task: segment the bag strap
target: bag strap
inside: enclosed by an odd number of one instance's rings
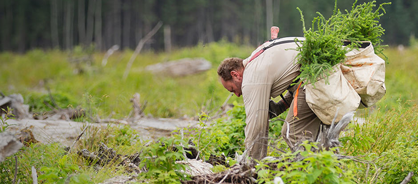
[[[274,42],[271,44],[265,47],[264,47],[251,57],[251,59],[247,62],[249,63],[256,58],[266,50],[274,46],[287,43],[296,42],[293,40],[284,40],[282,41]]]

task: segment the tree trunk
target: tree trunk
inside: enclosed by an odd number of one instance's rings
[[[164,40],[165,52],[170,53],[171,51],[171,29],[170,25],[165,25],[164,28]]]
[[[205,14],[204,9],[203,7],[199,7],[198,15],[197,26],[197,33],[198,43],[204,43],[204,37],[205,33],[204,35],[205,29],[204,31]]]
[[[130,44],[130,40],[131,20],[131,10],[130,5],[131,7],[131,1],[129,0],[125,0],[123,3],[123,8],[122,6],[123,14],[123,32],[122,39],[123,37],[122,47],[121,47],[122,49],[127,48],[129,48]]]
[[[104,14],[105,14],[105,17],[103,23],[105,29],[104,31],[103,44],[104,50],[106,50],[114,45],[113,39],[112,34],[113,36],[113,12],[111,7],[113,6],[113,2],[109,1],[106,1],[105,5],[107,10]]]
[[[18,48],[17,49],[19,53],[24,53],[25,49],[26,37],[26,30],[25,5],[23,4],[17,6],[17,23],[16,27],[17,33],[17,44]],[[26,3],[25,1],[24,3]]]
[[[260,36],[260,26],[262,26],[260,22],[261,18],[261,5],[260,1],[255,1],[255,8],[254,13],[255,13],[254,30],[255,28],[253,39],[254,37],[255,44],[253,45],[259,45],[265,40],[263,39],[260,40],[259,34]]]
[[[73,38],[72,34],[73,16],[73,5],[72,1],[66,1],[65,9],[64,24],[64,48],[68,50],[71,49],[72,49],[73,44],[72,40]]]
[[[78,0],[78,16],[77,14],[78,20],[78,26],[79,44],[84,44],[86,40],[85,39],[86,35],[85,20],[85,0]],[[55,0],[51,0],[53,1],[51,2],[56,4],[56,2]]]
[[[122,30],[121,23],[121,15],[120,11],[121,7],[120,2],[119,0],[114,0],[113,3],[113,43],[117,45],[121,46],[121,28]]]
[[[281,6],[280,4],[280,0],[276,0],[274,3],[276,4],[272,5],[276,8],[274,9],[273,10],[274,19],[273,23],[274,21],[277,25],[278,26],[280,15],[280,10]]]
[[[266,0],[266,29],[267,33],[265,39],[265,40],[269,40],[270,38],[270,29],[273,25],[273,4],[272,0]]]
[[[104,50],[102,43],[102,12],[101,14],[102,6],[102,1],[100,0],[96,2],[95,20],[95,34],[94,38],[96,45],[96,49],[99,50]]]
[[[214,41],[214,36],[212,24],[213,20],[213,4],[210,4],[212,2],[208,2],[209,4],[208,12],[207,10],[206,13],[206,34],[207,42],[209,43]]]
[[[0,3],[2,3],[2,9],[0,9],[0,19],[1,23],[0,24],[2,28],[1,29],[1,41],[2,50],[6,51],[11,50],[11,44],[13,20],[13,9],[11,3],[7,1],[1,1]]]
[[[88,8],[87,25],[86,35],[85,46],[90,46],[90,45],[92,42],[93,37],[94,21],[94,17],[96,4],[97,0],[90,0],[89,3]]]

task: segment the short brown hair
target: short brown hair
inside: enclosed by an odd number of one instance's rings
[[[244,69],[243,63],[243,59],[237,58],[226,58],[226,59],[222,61],[222,62],[219,66],[217,71],[218,75],[219,76],[225,81],[232,80],[231,71],[235,71],[239,70]]]

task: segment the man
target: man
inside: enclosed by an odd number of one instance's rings
[[[243,96],[246,114],[245,140],[244,142],[251,158],[259,160],[265,157],[267,153],[268,132],[269,124],[269,105],[274,114],[279,115],[291,106],[282,130],[282,135],[291,148],[299,140],[312,138],[316,139],[321,122],[318,117],[314,114],[305,101],[305,93],[303,89],[299,84],[292,85],[293,82],[300,73],[300,65],[297,64],[296,57],[298,53],[296,50],[297,46],[293,38],[282,38],[266,42],[255,50],[250,57],[244,60],[237,58],[228,58],[223,61],[218,68],[218,72],[222,85],[229,91],[233,93],[238,97]],[[276,104],[269,101],[271,97],[275,98],[284,92],[288,90],[284,98]],[[302,41],[305,38],[297,38]],[[296,96],[296,100],[292,100]]]

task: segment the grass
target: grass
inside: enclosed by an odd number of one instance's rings
[[[48,99],[46,85],[48,85],[53,95],[63,103],[57,103],[63,108],[69,106],[80,106],[95,115],[106,116],[115,111],[115,118],[122,118],[128,115],[131,108],[129,100],[135,92],[141,93],[141,102],[148,100],[148,106],[144,113],[159,117],[170,117],[175,118],[184,116],[195,117],[200,114],[208,113],[221,105],[229,94],[218,81],[215,67],[226,57],[247,57],[253,48],[243,47],[228,43],[221,42],[173,51],[171,54],[147,52],[138,56],[126,81],[122,80],[123,73],[132,51],[118,52],[111,56],[106,67],[100,66],[104,53],[93,53],[94,60],[91,66],[84,66],[85,72],[81,74],[73,74],[75,67],[67,61],[69,53],[55,50],[51,51],[34,50],[24,55],[9,53],[0,53],[0,76],[4,81],[1,90],[7,95],[13,93],[21,93],[30,104],[37,105],[34,109],[40,111],[48,110],[42,103]],[[320,179],[329,176],[337,176],[344,172],[344,181],[359,183],[400,183],[410,170],[418,175],[418,116],[418,84],[414,82],[418,80],[417,48],[411,48],[401,51],[390,47],[384,51],[390,62],[386,66],[386,81],[387,95],[377,104],[376,109],[359,111],[356,115],[365,118],[365,125],[350,125],[342,138],[341,154],[355,156],[364,162],[338,161],[332,158],[332,151],[319,155],[312,153],[305,153],[321,160],[299,163],[301,167],[312,173],[304,173],[315,183],[315,177]],[[24,148],[14,155],[18,158],[18,180],[23,183],[32,183],[31,166],[35,167],[45,183],[59,182],[71,175],[71,183],[98,183],[112,177],[124,173],[124,169],[114,165],[107,166],[100,169],[90,166],[75,153],[66,154],[61,144],[36,144]],[[243,145],[242,123],[245,117],[243,106],[236,106],[226,119],[217,119],[214,126],[185,132],[185,138],[178,135],[167,140],[174,141],[190,138],[205,150],[201,158],[206,158],[211,154],[221,154],[230,155],[234,151],[241,152],[242,148],[227,145]],[[75,150],[86,149],[96,152],[98,143],[103,142],[115,149],[120,154],[131,154],[141,151],[148,141],[138,138],[138,133],[128,127],[110,127],[106,129],[89,128]],[[206,72],[188,77],[172,78],[153,75],[142,70],[146,65],[178,59],[186,57],[202,57],[212,62],[214,68]],[[12,155],[0,164],[0,181],[11,183],[14,176],[15,159]],[[305,163],[325,164],[327,174],[319,176],[315,174],[317,169],[307,168]],[[263,175],[262,180],[268,182],[278,173],[273,171],[259,170]],[[172,172],[155,170],[162,180],[173,178]],[[287,145],[281,140],[273,139],[271,143],[286,151]],[[297,177],[294,172],[301,170],[296,163],[286,175]],[[285,155],[275,149],[270,149],[268,155],[275,156]],[[229,102],[237,101],[241,105],[243,100],[233,96]],[[165,160],[160,158],[162,164],[173,164],[169,159]],[[166,151],[157,146],[153,151]],[[340,170],[332,173],[333,168],[340,166]],[[225,133],[232,130],[236,131],[235,135]],[[148,181],[156,181],[153,174]],[[418,182],[418,178],[413,178],[412,182]],[[272,138],[275,132],[270,132]],[[154,164],[154,168],[161,167]],[[54,173],[58,176],[54,179]]]
[[[107,116],[115,111],[116,118],[122,118],[128,115],[131,108],[130,99],[134,93],[140,93],[142,102],[149,101],[144,113],[159,117],[171,117],[176,118],[184,116],[192,117],[201,111],[208,112],[223,103],[228,94],[219,83],[216,73],[217,66],[225,57],[247,57],[252,48],[248,47],[239,47],[233,44],[221,42],[173,51],[172,54],[148,52],[140,54],[136,59],[126,80],[122,80],[123,73],[130,57],[133,53],[129,50],[115,53],[108,59],[108,63],[105,67],[101,67],[101,63],[104,53],[92,53],[92,62],[91,67],[85,64],[81,65],[85,73],[77,74],[72,73],[77,67],[68,61],[70,53],[56,50],[46,52],[41,50],[31,51],[24,55],[5,53],[0,53],[0,75],[4,82],[1,91],[6,94],[21,93],[25,99],[42,98],[42,95],[47,96],[46,86],[50,88],[53,95],[67,96],[70,102],[67,106],[76,106],[80,105],[94,115]],[[197,75],[175,78],[154,75],[143,70],[148,65],[184,58],[194,58],[202,57],[211,62],[213,66],[211,70]],[[89,54],[78,51],[82,53],[71,55],[85,56]],[[241,100],[236,98],[231,98],[231,102]]]

